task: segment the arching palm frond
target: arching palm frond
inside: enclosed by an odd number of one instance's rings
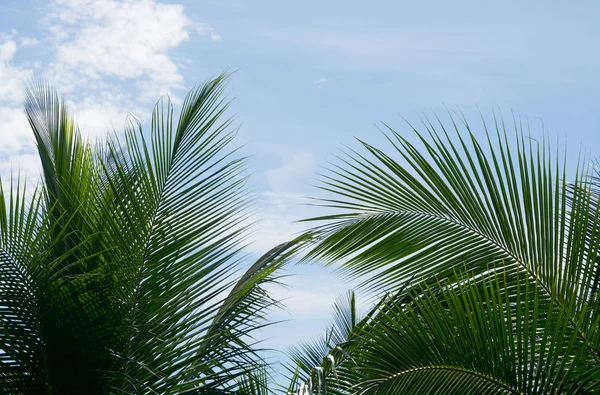
[[[53,89],[42,83],[33,83],[27,94],[26,110],[37,141],[42,167],[43,185],[30,201],[18,191],[2,198],[0,248],[2,270],[0,368],[3,388],[13,393],[236,393],[241,378],[263,365],[251,333],[266,324],[265,312],[276,303],[261,286],[277,279],[277,270],[303,240],[297,240],[277,247],[249,267],[242,252],[245,242],[249,201],[245,163],[230,146],[235,133],[230,119],[222,120],[228,105],[223,96],[227,77],[222,75],[193,90],[185,99],[177,124],[169,100],[160,100],[153,113],[151,131],[147,135],[135,121],[128,122],[123,139],[112,135],[103,146],[93,147],[82,138],[66,106]]]
[[[554,300],[540,292],[535,282],[523,275],[513,280],[508,274],[498,271],[475,280],[469,272],[459,273],[454,277],[464,279],[458,282],[433,282],[427,285],[416,285],[384,298],[354,329],[346,341],[339,344],[346,351],[335,364],[335,372],[323,357],[321,364],[325,385],[319,385],[314,371],[309,372],[311,387],[302,386],[298,379],[306,374],[297,372],[293,389],[302,388],[294,393],[303,394],[318,393],[324,389],[331,394],[513,394],[596,393],[600,384],[600,369],[586,343],[578,336],[564,307],[558,306]],[[318,359],[312,348],[301,349],[300,353]]]
[[[471,273],[462,273],[464,281],[457,284],[438,283],[435,287],[416,287],[386,302],[375,316],[360,329],[361,346],[353,350],[354,364],[345,363],[337,369],[340,376],[359,370],[362,376],[359,381],[355,381],[349,393],[362,394],[389,394],[393,393],[420,394],[438,393],[451,394],[525,394],[592,393],[598,390],[600,369],[588,347],[577,334],[577,328],[573,328],[566,308],[541,292],[534,281],[521,274],[516,281],[499,272],[475,281],[471,279]]]
[[[358,310],[355,292],[351,290],[337,298],[334,304],[331,323],[320,336],[309,342],[302,342],[297,346],[292,346],[288,352],[291,362],[286,365],[289,376],[288,393],[303,395],[303,392],[310,393],[309,389],[319,392],[323,387],[328,393],[341,395],[351,393],[351,388],[363,379],[361,371],[356,369],[356,363],[352,355],[363,346],[361,334],[365,326],[370,324],[374,318],[389,301],[390,294],[385,295],[365,314],[361,314]],[[396,301],[401,302],[400,294],[407,299],[405,290],[409,288],[411,281],[407,281],[397,293]],[[344,369],[342,374],[338,374],[339,368]]]
[[[40,339],[39,332],[45,312],[47,288],[54,272],[53,267],[57,264],[47,255],[47,247],[53,244],[48,232],[44,232],[49,222],[40,220],[42,196],[37,190],[28,202],[25,187],[11,184],[8,195],[0,183],[0,273],[1,277],[0,288],[0,345],[0,375],[2,388],[5,393],[43,393],[46,388],[46,377],[44,373],[48,368],[46,345]]]
[[[322,188],[334,195],[321,201],[324,206],[341,209],[341,213],[313,219],[327,222],[313,230],[320,240],[307,256],[327,263],[342,261],[344,270],[356,277],[364,276],[366,285],[396,290],[410,277],[416,285],[422,281],[458,282],[455,275],[465,264],[473,279],[481,279],[484,274],[500,270],[511,279],[528,278],[565,313],[580,340],[584,341],[596,359],[600,361],[597,317],[600,313],[598,298],[593,292],[595,275],[598,271],[597,255],[600,244],[597,197],[590,189],[588,173],[580,168],[569,174],[566,163],[554,157],[546,141],[539,142],[525,137],[521,124],[513,123],[514,138],[509,138],[509,129],[502,120],[496,118],[491,128],[484,122],[485,137],[482,142],[475,138],[468,121],[452,117],[449,129],[437,117],[435,123],[425,120],[423,134],[414,129],[420,148],[390,128],[387,133],[392,155],[361,141],[366,153],[350,151],[322,177]],[[567,181],[567,175],[574,180],[570,185]],[[510,283],[512,289],[518,284]]]
[[[267,395],[271,394],[268,387],[269,387],[270,378],[268,372],[268,367],[265,365],[259,367],[253,371],[249,371],[246,375],[242,377],[239,381],[238,389],[235,395]]]
[[[321,367],[328,364],[327,355],[337,354],[333,358],[340,356],[345,356],[345,351],[340,348],[336,349],[340,345],[347,342],[352,332],[361,319],[356,306],[356,297],[353,291],[349,291],[338,297],[333,306],[333,315],[331,324],[327,326],[323,334],[311,341],[301,343],[297,346],[292,347],[288,352],[291,362],[286,367],[288,371],[291,375],[289,392],[306,382],[308,378],[318,383],[318,374],[314,372],[315,367]]]

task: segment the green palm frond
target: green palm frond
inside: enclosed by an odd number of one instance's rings
[[[234,395],[268,395],[271,393],[268,388],[270,378],[268,372],[268,367],[264,365],[254,370],[249,372],[239,380],[238,390]]]
[[[262,286],[277,279],[277,270],[304,241],[299,239],[275,248],[253,265],[246,266],[244,253],[250,203],[245,168],[247,159],[238,157],[235,149],[229,148],[235,135],[231,118],[223,118],[229,104],[224,98],[227,76],[221,75],[188,93],[177,123],[169,99],[162,99],[154,109],[150,134],[143,132],[140,125],[130,119],[123,137],[111,136],[98,147],[86,142],[81,136],[67,106],[53,89],[41,82],[34,82],[28,89],[25,108],[36,139],[42,166],[43,184],[30,200],[19,187],[2,196],[0,247],[2,274],[0,309],[0,379],[9,393],[236,393],[242,379],[263,365],[251,333],[266,324],[265,314],[275,303]]]
[[[597,197],[589,188],[589,172],[575,169],[572,184],[567,183],[567,165],[555,156],[546,141],[538,142],[525,136],[521,125],[515,121],[511,128],[495,117],[493,124],[483,123],[484,140],[477,140],[471,130],[471,125],[462,117],[450,117],[449,128],[437,117],[434,121],[424,120],[422,133],[413,128],[418,141],[418,146],[388,127],[387,137],[393,153],[387,153],[362,141],[364,152],[350,150],[322,176],[322,189],[335,195],[321,200],[323,206],[341,210],[341,213],[312,219],[327,222],[313,230],[320,240],[307,256],[328,263],[342,261],[345,270],[355,277],[364,277],[366,285],[396,290],[410,277],[417,283],[431,279],[457,281],[454,274],[465,265],[475,279],[498,268],[512,277],[525,276],[533,281],[540,291],[562,308],[581,339],[588,340],[590,349],[598,349],[598,328],[595,318],[600,313],[598,299],[592,292],[598,267],[596,259],[599,245]]]
[[[202,363],[193,355],[221,301],[218,296],[232,285],[231,278],[239,263],[239,254],[244,236],[243,213],[247,206],[245,178],[240,176],[244,166],[244,159],[231,158],[232,152],[224,151],[233,138],[233,132],[226,131],[232,121],[217,121],[227,107],[220,98],[224,89],[223,76],[191,92],[184,102],[179,122],[174,126],[172,105],[167,101],[160,101],[153,114],[150,140],[132,123],[127,127],[124,145],[117,141],[110,142],[109,149],[115,160],[111,168],[105,166],[113,195],[121,197],[112,209],[114,220],[107,223],[113,228],[109,233],[119,237],[114,242],[124,260],[129,290],[124,301],[128,335],[123,348],[113,350],[123,362],[121,390],[128,392],[135,388],[160,392],[167,388],[178,390],[188,382],[198,385],[201,380],[195,378],[205,369],[206,381],[222,380],[214,369],[214,356],[203,355],[207,360]],[[113,200],[105,204],[111,207]]]
[[[588,184],[583,187],[590,187],[592,195],[587,224],[587,230],[585,236],[585,241],[587,245],[586,253],[589,255],[591,260],[595,253],[595,261],[590,270],[585,281],[589,283],[586,307],[589,313],[587,326],[593,328],[592,317],[596,316],[600,308],[600,297],[599,293],[600,285],[600,253],[595,247],[595,241],[599,236],[598,221],[597,214],[600,210],[600,163],[596,160],[592,162],[592,174]],[[600,356],[600,330],[587,330],[589,347],[594,349],[596,355]],[[576,202],[579,192],[574,191],[572,199],[569,195],[569,204],[572,205]],[[581,188],[576,185],[573,185],[574,190]]]
[[[288,392],[292,392],[309,379],[318,384],[319,378],[314,368],[325,366],[327,374],[331,371],[331,363],[327,357],[333,358],[335,365],[348,356],[347,352],[339,346],[348,342],[355,327],[361,320],[356,304],[356,297],[353,291],[349,291],[338,297],[333,306],[332,321],[321,335],[311,341],[301,343],[297,346],[292,347],[288,352],[291,362],[285,367],[291,375]],[[327,377],[329,387],[338,385],[332,377]],[[338,392],[329,390],[333,395]]]
[[[355,292],[351,290],[338,297],[334,303],[331,322],[326,329],[323,334],[309,342],[302,342],[297,346],[291,347],[288,352],[291,362],[286,365],[289,376],[288,393],[303,393],[300,389],[303,385],[306,392],[310,387],[315,391],[320,391],[319,386],[331,394],[336,395],[350,394],[352,385],[363,380],[360,371],[351,368],[357,364],[352,355],[362,347],[362,338],[360,334],[364,327],[370,323],[375,315],[379,313],[384,305],[388,302],[390,295],[386,294],[364,315],[358,312]],[[410,284],[409,280],[398,294],[407,295],[404,291]],[[337,374],[340,367],[347,367],[343,375]]]
[[[44,393],[46,379],[44,372],[47,368],[47,363],[45,346],[40,340],[41,315],[43,314],[44,290],[37,285],[48,283],[48,275],[37,267],[42,264],[44,247],[52,243],[46,233],[38,231],[42,225],[39,219],[42,197],[38,190],[34,193],[28,205],[26,197],[26,188],[18,182],[16,186],[11,184],[8,196],[0,182],[0,271],[1,275],[0,290],[2,297],[0,304],[0,341],[2,352],[0,356],[0,377],[3,390],[7,393]],[[31,259],[38,255],[41,259]]]
[[[472,273],[457,275],[466,279],[458,284],[440,282],[434,287],[423,286],[411,289],[388,300],[376,315],[358,331],[361,345],[351,352],[356,364],[346,363],[338,368],[338,375],[354,377],[359,370],[361,378],[349,389],[349,393],[364,394],[388,394],[392,393],[421,394],[437,393],[452,394],[521,394],[594,393],[599,386],[600,369],[586,345],[577,335],[577,328],[571,327],[567,309],[542,293],[534,282],[523,275],[513,279],[498,271],[494,274],[477,280],[471,280]]]
[[[296,366],[300,367],[301,371],[304,376],[308,375],[313,367],[320,366],[327,355],[339,344],[346,342],[352,331],[360,320],[359,314],[356,307],[356,298],[353,291],[350,291],[338,297],[333,306],[333,314],[332,321],[323,334],[312,342],[305,342],[296,347],[293,347],[288,351],[294,365],[291,371],[295,371]]]
[[[600,369],[587,345],[577,334],[577,328],[573,328],[566,310],[540,291],[535,282],[523,275],[513,279],[506,273],[497,271],[474,280],[469,272],[457,273],[458,282],[433,282],[427,285],[416,285],[384,298],[353,330],[347,339],[339,344],[349,356],[337,360],[335,375],[323,357],[324,385],[318,386],[317,375],[309,371],[312,392],[302,392],[308,387],[300,385],[301,363],[296,372],[292,389],[302,388],[294,393],[316,393],[320,391],[332,394],[513,394],[596,393],[600,384]],[[312,348],[298,348],[298,353],[318,361],[318,353]],[[333,349],[324,352],[333,354]]]

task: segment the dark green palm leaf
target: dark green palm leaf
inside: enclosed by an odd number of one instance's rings
[[[516,121],[511,133],[500,118],[490,125],[483,123],[486,138],[477,141],[465,119],[451,117],[448,129],[438,118],[423,123],[424,133],[414,130],[421,149],[390,128],[387,135],[392,151],[392,155],[361,141],[365,153],[350,151],[322,177],[322,188],[335,196],[321,200],[326,207],[341,209],[342,213],[313,219],[328,222],[312,231],[321,239],[307,256],[328,263],[342,261],[344,269],[355,277],[363,276],[369,286],[397,289],[410,277],[417,283],[431,278],[452,280],[456,272],[466,263],[475,278],[497,267],[512,277],[525,276],[533,281],[540,291],[564,309],[573,327],[578,327],[578,337],[591,342],[590,349],[597,349],[598,327],[595,318],[599,314],[597,296],[592,296],[599,244],[597,198],[590,190],[588,174],[577,169],[574,174],[575,193],[571,195],[566,181],[567,167],[559,158],[553,158],[548,143],[527,138]]]
[[[286,367],[291,376],[288,391],[291,392],[307,382],[308,378],[315,383],[315,389],[317,388],[319,379],[314,367],[323,367],[326,375],[328,390],[331,394],[344,393],[335,391],[341,385],[336,381],[331,369],[331,362],[327,357],[333,358],[335,366],[350,355],[345,349],[345,344],[351,340],[351,335],[358,324],[362,320],[356,306],[356,298],[353,291],[349,291],[338,297],[334,304],[332,321],[321,336],[309,342],[303,342],[287,351],[292,362]]]
[[[359,329],[360,345],[352,353],[356,366],[347,362],[338,368],[340,376],[355,376],[354,371],[359,371],[362,377],[349,389],[349,393],[366,394],[388,394],[392,393],[421,394],[437,393],[452,394],[513,394],[594,393],[599,386],[600,370],[586,344],[577,335],[577,328],[572,328],[567,310],[539,291],[537,285],[523,274],[514,280],[498,271],[495,275],[474,281],[470,279],[471,273],[462,273],[464,281],[458,284],[438,283],[434,288],[424,286],[411,289],[388,300],[371,320]]]
[[[43,183],[39,193],[27,200],[19,187],[3,198],[0,213],[2,282],[0,352],[2,386],[10,393],[235,393],[243,378],[263,364],[256,351],[256,341],[250,337],[252,331],[265,325],[265,312],[275,303],[261,285],[276,280],[276,271],[293,252],[302,239],[278,247],[246,269],[244,256],[249,200],[245,171],[245,159],[237,157],[235,149],[228,148],[235,134],[230,119],[222,120],[228,104],[223,97],[227,77],[222,75],[193,90],[185,99],[178,123],[174,123],[173,108],[168,100],[161,100],[153,113],[151,133],[145,134],[134,120],[129,122],[123,138],[113,136],[95,148],[83,139],[67,107],[53,89],[38,81],[30,86],[25,107],[35,136],[42,164]]]

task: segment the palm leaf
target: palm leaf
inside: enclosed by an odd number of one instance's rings
[[[325,330],[323,334],[309,342],[303,342],[287,351],[291,361],[286,367],[291,376],[288,392],[291,392],[307,382],[309,377],[311,382],[318,383],[319,379],[314,367],[325,367],[324,373],[330,373],[332,366],[327,356],[334,359],[334,366],[350,355],[341,346],[351,340],[352,333],[361,320],[356,305],[356,298],[353,291],[349,291],[338,297],[333,306],[333,313],[331,323]],[[337,394],[335,388],[339,386],[332,375],[328,375],[327,382],[330,393]]]
[[[229,105],[222,98],[226,76],[220,76],[191,92],[185,99],[178,124],[173,124],[173,109],[168,101],[161,101],[154,110],[150,140],[132,122],[126,132],[124,145],[115,139],[109,143],[109,150],[112,163],[104,167],[112,190],[108,195],[120,198],[105,201],[107,205],[116,204],[110,234],[117,234],[115,242],[121,255],[128,258],[129,291],[125,300],[127,337],[124,347],[113,350],[123,362],[123,370],[115,372],[121,379],[119,391],[185,391],[192,388],[229,388],[251,365],[252,348],[242,338],[262,324],[257,316],[258,310],[272,303],[259,285],[269,280],[292,244],[284,246],[249,269],[237,287],[233,281],[234,275],[240,268],[248,202],[243,171],[246,159],[233,157],[236,151],[227,149],[236,131],[227,131],[232,120],[219,121]],[[232,286],[229,297],[222,296]]]
[[[577,335],[577,329],[570,326],[570,319],[564,306],[560,307],[550,298],[544,295],[533,281],[521,274],[517,280],[499,272],[476,281],[471,279],[472,272],[456,276],[466,279],[458,284],[440,282],[434,288],[425,286],[411,289],[388,300],[366,325],[360,328],[361,345],[351,353],[357,365],[346,364],[337,368],[340,376],[349,375],[353,377],[358,370],[362,377],[349,389],[350,393],[365,394],[420,393],[476,394],[480,393],[499,394],[592,393],[597,389],[600,369],[584,342]]]
[[[68,108],[52,88],[39,81],[30,86],[25,107],[34,132],[42,165],[43,185],[30,201],[19,188],[2,198],[0,248],[2,275],[0,366],[3,387],[14,393],[236,393],[243,377],[263,365],[251,332],[267,324],[265,314],[275,303],[261,285],[277,280],[276,270],[291,256],[300,240],[281,245],[247,268],[243,253],[250,202],[246,185],[245,158],[237,158],[235,149],[228,148],[235,134],[231,119],[222,119],[228,106],[223,96],[227,78],[224,74],[193,90],[185,99],[178,123],[174,122],[173,109],[168,99],[161,100],[154,109],[150,134],[145,134],[133,119],[127,125],[123,139],[114,134],[96,148],[82,139]]]
[[[417,283],[429,279],[456,281],[455,274],[466,263],[474,279],[498,268],[514,277],[521,274],[532,280],[543,293],[564,308],[572,326],[579,328],[578,337],[594,341],[590,348],[597,348],[597,296],[591,296],[597,265],[596,259],[599,247],[597,197],[590,191],[588,174],[577,168],[574,173],[574,195],[569,194],[566,164],[553,157],[546,141],[538,142],[525,136],[521,124],[514,122],[511,133],[502,119],[494,118],[492,125],[483,122],[485,137],[482,142],[475,138],[470,125],[464,118],[450,117],[450,128],[437,117],[435,121],[423,120],[424,134],[413,128],[421,149],[390,128],[386,133],[393,155],[360,141],[366,153],[350,150],[321,177],[321,188],[334,196],[321,199],[323,206],[341,210],[341,213],[311,219],[327,222],[312,230],[320,240],[308,254],[308,259],[317,259],[327,264],[342,261],[344,270],[354,277],[365,276],[364,285],[397,290],[410,277]],[[590,225],[595,231],[587,232]],[[567,206],[570,195],[572,204]]]

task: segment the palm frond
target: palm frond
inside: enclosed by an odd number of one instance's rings
[[[318,382],[318,378],[314,371],[315,367],[321,367],[324,365],[329,365],[327,358],[330,355],[339,362],[349,354],[339,346],[350,340],[351,334],[355,327],[361,320],[359,312],[357,311],[355,295],[353,291],[350,291],[338,297],[333,306],[333,314],[331,322],[320,336],[310,341],[302,342],[297,346],[292,347],[288,352],[291,362],[287,364],[286,368],[290,374],[290,388],[287,388],[290,392],[304,383],[309,379]]]
[[[320,388],[324,388],[331,394],[349,394],[352,386],[362,380],[360,372],[356,370],[348,369],[343,376],[338,375],[338,367],[356,365],[356,361],[352,358],[353,353],[362,346],[362,339],[360,335],[362,328],[369,324],[375,315],[379,313],[389,300],[390,294],[385,294],[364,316],[358,312],[355,292],[351,290],[338,297],[334,304],[331,322],[322,335],[309,342],[302,342],[297,346],[291,347],[288,352],[291,362],[286,365],[289,376],[288,392],[302,394],[301,388],[310,394],[309,388],[319,392]],[[406,295],[405,290],[410,289],[410,281],[407,281],[397,295]]]
[[[111,192],[104,195],[119,197],[103,203],[112,207],[114,216],[109,233],[124,260],[128,291],[124,300],[127,337],[124,347],[112,350],[122,361],[123,370],[114,372],[121,380],[119,391],[181,391],[204,386],[220,388],[244,373],[249,362],[247,356],[252,349],[241,339],[259,324],[253,319],[241,320],[240,316],[251,317],[257,304],[247,303],[247,298],[257,303],[266,297],[257,285],[269,279],[276,266],[270,266],[281,254],[274,254],[259,267],[252,267],[246,276],[247,282],[228,297],[221,297],[234,284],[233,277],[240,267],[245,228],[245,212],[249,204],[244,174],[245,158],[234,158],[235,150],[227,149],[236,131],[228,131],[232,119],[220,120],[229,105],[222,98],[226,77],[220,76],[193,91],[186,97],[177,126],[173,120],[173,108],[168,100],[160,101],[153,114],[151,135],[148,139],[132,121],[126,131],[124,145],[117,140],[108,143],[112,162],[104,167]],[[221,325],[218,335],[207,349],[205,338],[216,317]],[[230,303],[231,298],[236,298],[237,308],[222,308],[222,302]]]
[[[44,312],[39,310],[43,302],[43,290],[40,285],[46,283],[47,279],[43,270],[36,270],[40,262],[35,260],[36,252],[49,243],[48,236],[38,229],[42,226],[39,222],[41,196],[39,192],[35,191],[28,206],[26,196],[26,188],[18,182],[16,186],[12,184],[8,196],[0,182],[0,271],[1,275],[0,290],[0,350],[0,375],[4,391],[8,393],[46,393],[46,378],[49,368],[41,330],[42,316]]]
[[[239,380],[238,391],[237,389],[236,395],[268,395],[271,393],[268,388],[269,382],[268,367],[264,365],[254,370],[249,372]]]
[[[586,345],[577,335],[577,329],[571,327],[567,309],[540,291],[535,282],[523,275],[513,278],[505,273],[499,272],[477,280],[472,280],[472,273],[458,274],[465,280],[457,284],[441,282],[434,287],[423,286],[409,290],[388,300],[366,325],[360,328],[361,346],[354,349],[352,355],[357,364],[337,367],[339,376],[355,375],[354,371],[360,371],[361,380],[355,381],[350,391],[359,394],[420,393],[474,394],[479,393],[501,394],[592,393],[597,390],[600,369]]]
[[[235,393],[243,377],[263,365],[251,332],[267,324],[264,314],[276,303],[261,285],[277,280],[277,269],[293,254],[301,239],[278,247],[247,268],[244,250],[250,203],[245,172],[246,159],[238,157],[235,149],[229,148],[235,133],[231,118],[222,119],[229,105],[224,96],[227,76],[221,75],[194,89],[186,98],[177,124],[168,98],[160,101],[153,112],[151,133],[145,134],[134,120],[128,122],[123,138],[111,135],[103,145],[93,146],[82,138],[71,113],[54,89],[41,82],[33,82],[28,89],[25,107],[35,136],[42,165],[43,185],[30,201],[19,192],[11,192],[0,211],[2,284],[1,317],[6,334],[0,335],[0,357],[3,386],[16,393]]]
[[[522,125],[515,121],[511,129],[496,117],[491,125],[483,121],[484,140],[479,141],[471,131],[471,126],[463,117],[450,117],[449,128],[437,116],[433,122],[424,118],[422,133],[413,128],[421,149],[388,127],[386,135],[392,149],[392,155],[361,141],[365,153],[349,150],[321,178],[321,188],[335,196],[319,200],[323,206],[341,210],[341,213],[311,219],[327,222],[312,230],[320,240],[308,254],[308,259],[317,259],[327,264],[342,261],[344,270],[354,277],[364,276],[366,286],[398,289],[409,277],[418,282],[433,278],[451,281],[466,262],[475,279],[498,267],[512,276],[525,275],[560,306],[564,306],[573,326],[579,327],[581,339],[596,339],[598,307],[597,297],[591,296],[597,265],[596,258],[599,248],[597,197],[590,192],[588,172],[578,168],[574,173],[575,190],[570,208],[567,204],[570,195],[566,164],[551,155],[552,151],[545,140],[538,142],[525,136]],[[595,231],[586,232],[590,225]]]

